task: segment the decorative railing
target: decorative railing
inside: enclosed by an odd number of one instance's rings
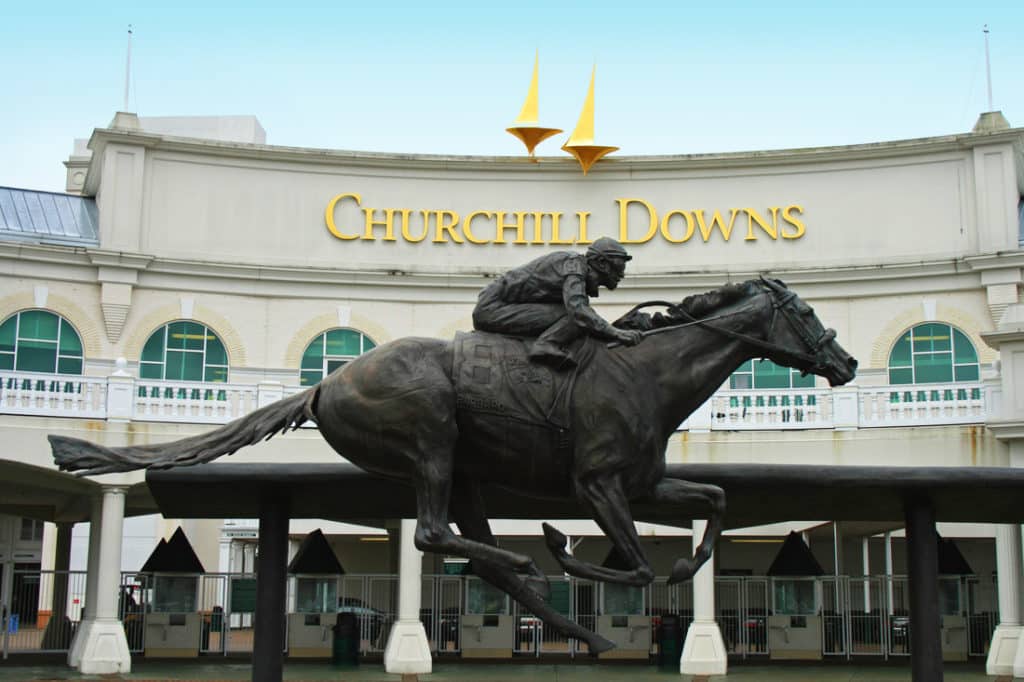
[[[980,424],[999,410],[998,383],[967,383],[758,390],[719,390],[679,428],[692,431],[846,429],[909,426]],[[0,414],[14,414],[118,420],[214,424],[227,423],[267,404],[302,391],[303,387],[272,382],[253,384],[160,381],[134,378],[122,371],[105,378],[4,371],[0,373]]]
[[[2,371],[0,375],[0,413],[104,419],[107,415],[106,403],[108,390],[107,379],[103,377],[93,377]]]

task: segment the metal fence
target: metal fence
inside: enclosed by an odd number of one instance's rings
[[[158,630],[147,626],[147,615],[158,612],[198,617],[201,630],[196,650],[205,655],[243,654],[252,652],[256,586],[256,574],[209,574],[193,576],[197,582],[193,601],[183,604],[169,604],[155,597],[161,575],[123,573],[117,605],[131,652],[138,655],[159,643],[152,641]],[[821,656],[850,659],[858,656],[899,657],[910,654],[909,590],[905,576],[825,577],[814,579],[815,611],[821,622]],[[7,590],[2,635],[3,653],[53,653],[68,650],[85,608],[86,573],[78,571],[17,570],[10,571],[14,585]],[[770,655],[769,618],[780,611],[772,604],[779,579],[760,576],[721,577],[715,579],[715,616],[730,656],[744,658]],[[381,655],[398,614],[398,575],[340,575],[330,596],[329,611],[355,613],[360,627],[360,650],[363,655]],[[966,640],[966,656],[985,657],[998,620],[995,578],[942,576],[937,597],[950,637]],[[466,611],[468,576],[424,575],[422,581],[420,616],[433,654],[457,656],[461,653],[462,616]],[[521,656],[561,654],[569,656],[586,653],[586,644],[565,637],[513,602],[507,612],[514,619],[515,636],[508,646]],[[660,577],[642,591],[642,614],[651,618],[651,655],[658,652],[658,629],[663,616],[678,616],[684,636],[693,619],[692,584],[669,585]],[[551,577],[552,604],[572,620],[593,631],[602,612],[602,584],[559,575]],[[296,579],[289,580],[288,604],[293,611],[296,603]]]

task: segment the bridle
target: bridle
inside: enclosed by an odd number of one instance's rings
[[[651,301],[635,306],[627,315],[648,306],[665,306],[672,317],[680,317],[688,321],[643,332],[647,336],[696,325],[706,328],[722,335],[742,341],[769,355],[785,358],[795,364],[810,365],[810,369],[803,371],[824,371],[829,365],[824,346],[836,337],[835,329],[825,329],[816,339],[801,321],[793,303],[797,296],[783,285],[773,280],[761,277],[762,292],[770,297],[772,305],[772,314],[764,339],[715,325],[710,322],[739,314],[739,312],[726,313],[706,318],[695,318],[683,309],[681,305],[658,301]],[[804,346],[804,350],[793,350],[770,341],[774,336],[775,325],[780,315],[801,340]]]

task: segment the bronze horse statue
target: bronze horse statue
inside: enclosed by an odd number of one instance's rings
[[[162,468],[204,463],[313,419],[327,442],[344,457],[368,472],[412,482],[418,509],[415,543],[422,550],[469,558],[475,573],[510,595],[556,630],[586,642],[592,655],[613,647],[610,642],[564,617],[547,603],[548,581],[531,557],[498,547],[488,523],[480,486],[497,485],[533,497],[577,498],[589,511],[630,569],[620,570],[586,563],[565,552],[565,536],[545,523],[544,530],[549,548],[567,573],[583,578],[639,586],[649,584],[655,575],[643,552],[630,509],[630,501],[641,500],[681,507],[695,502],[707,505],[709,524],[693,557],[678,558],[668,580],[673,583],[688,579],[709,558],[722,527],[726,496],[719,487],[665,478],[664,455],[669,437],[744,361],[761,357],[826,378],[832,386],[852,380],[857,363],[835,340],[835,332],[824,327],[811,308],[779,281],[764,278],[726,286],[685,300],[652,316],[636,308],[615,324],[645,331],[643,343],[627,348],[587,338],[593,358],[578,369],[570,403],[571,448],[566,455],[550,448],[501,443],[475,429],[473,419],[460,417],[453,375],[453,341],[411,337],[384,344],[352,361],[311,388],[205,434],[159,445],[107,448],[76,439],[49,436],[59,468],[88,475],[145,468]],[[455,521],[462,535],[451,532],[448,521]]]

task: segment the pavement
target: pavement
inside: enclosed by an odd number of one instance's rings
[[[694,678],[671,671],[660,671],[655,665],[629,664],[558,663],[513,661],[509,663],[435,663],[433,674],[419,676],[419,682],[465,682],[470,680],[489,682],[618,682],[679,680],[683,682],[811,682],[911,682],[910,668],[908,664],[805,664],[783,663],[764,665],[731,664],[727,677]],[[0,661],[0,682],[35,682],[69,680],[197,681],[210,682],[217,680],[231,682],[251,679],[252,669],[248,662],[224,660],[214,661],[134,661],[131,674],[100,676],[82,675],[58,662],[35,662],[29,659]],[[325,680],[340,682],[414,682],[412,677],[387,674],[379,662],[363,664],[356,668],[340,668],[319,662],[290,662],[285,665],[284,679],[291,682]],[[983,663],[946,665],[945,682],[1003,682],[998,678],[985,675]]]

